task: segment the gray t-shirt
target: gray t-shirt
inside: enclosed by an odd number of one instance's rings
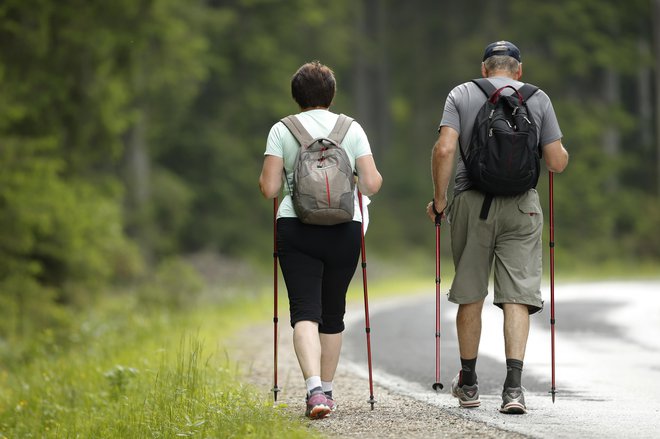
[[[472,82],[466,82],[454,88],[447,97],[442,118],[439,129],[443,126],[451,127],[459,133],[459,144],[467,152],[470,143],[474,122],[479,110],[486,100],[486,96],[477,85]],[[538,90],[527,102],[528,108],[538,129],[539,142],[543,147],[563,137],[550,99],[544,91]],[[470,188],[471,184],[461,157],[459,155],[456,170],[454,196]],[[505,77],[490,77],[489,80],[496,89],[509,85],[519,89],[525,83]],[[514,91],[507,89],[502,94],[509,94]]]

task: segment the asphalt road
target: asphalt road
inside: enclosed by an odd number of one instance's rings
[[[551,379],[549,304],[549,291],[543,291],[546,304],[544,311],[533,316],[522,383],[527,390],[528,414],[523,416],[502,415],[498,412],[501,389],[506,373],[502,335],[502,313],[488,299],[484,308],[482,337],[477,367],[482,405],[475,409],[461,409],[450,393],[451,381],[460,367],[454,321],[456,305],[449,303],[443,293],[441,301],[441,381],[445,389],[436,393],[431,387],[435,380],[435,288],[432,278],[429,290],[421,294],[370,304],[372,356],[375,381],[391,389],[427,402],[440,409],[505,429],[541,438],[579,437],[586,438],[660,438],[660,281],[618,282],[559,285],[555,286],[556,348],[556,401],[554,405],[549,394]],[[352,368],[365,374],[367,370],[363,311],[349,315],[342,359]]]

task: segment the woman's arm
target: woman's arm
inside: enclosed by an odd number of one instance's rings
[[[261,174],[259,178],[259,186],[264,198],[271,199],[276,197],[280,194],[281,190],[283,174],[284,170],[283,165],[283,159],[280,157],[269,155],[265,156]]]
[[[376,166],[373,155],[369,154],[356,159],[356,168],[358,176],[358,188],[362,194],[369,196],[376,194],[381,187],[383,179]]]

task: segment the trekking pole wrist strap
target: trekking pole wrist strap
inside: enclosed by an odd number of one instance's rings
[[[443,212],[438,212],[436,208],[435,201],[433,198],[431,201],[433,212],[436,216],[443,214],[441,213]]]
[[[435,205],[435,201],[433,198],[431,201],[433,213],[435,214],[435,222],[436,226],[439,226],[441,223],[442,216],[442,212],[438,212]]]

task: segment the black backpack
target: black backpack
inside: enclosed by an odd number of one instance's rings
[[[486,95],[487,99],[476,116],[468,152],[460,147],[461,156],[473,187],[486,194],[479,218],[486,219],[494,196],[508,196],[521,194],[536,186],[539,177],[541,154],[536,127],[526,105],[527,101],[539,88],[525,83],[518,91],[512,86],[507,86],[497,89],[485,78],[472,80]],[[500,95],[507,87],[515,91],[510,95]]]

